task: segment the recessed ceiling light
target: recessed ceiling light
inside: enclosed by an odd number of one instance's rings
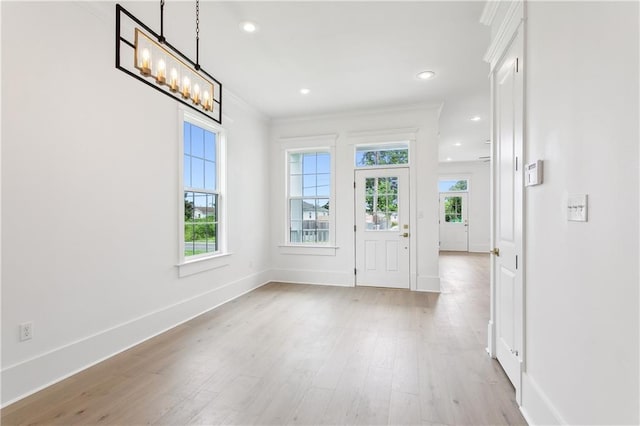
[[[452,161],[451,157],[447,157],[446,160],[447,161]]]
[[[310,89],[306,88],[302,88],[301,90],[300,88],[300,92],[302,95],[306,95],[310,93]]]
[[[421,80],[428,80],[433,78],[434,76],[435,78],[435,73],[436,72],[427,70],[428,71],[423,71],[419,73],[418,73],[416,77]]]
[[[456,142],[454,145],[459,147],[459,146],[463,145],[459,142]]]
[[[256,24],[253,22],[249,21],[245,21],[240,24],[240,28],[244,31],[248,33],[252,33],[256,32],[258,28]]]
[[[475,121],[476,122],[481,120],[481,117],[479,116],[474,116],[470,118],[471,121]]]

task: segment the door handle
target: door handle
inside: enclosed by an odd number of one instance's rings
[[[498,257],[500,256],[500,252],[499,248],[495,248],[489,252],[491,253],[489,254],[493,254]]]
[[[407,238],[408,236],[409,238],[409,234],[408,232],[404,232],[406,233],[399,234],[399,236]]]

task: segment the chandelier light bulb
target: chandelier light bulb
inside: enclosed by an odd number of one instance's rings
[[[209,92],[205,90],[203,94],[203,106],[205,110],[209,110],[210,106],[210,96]]]
[[[143,75],[147,76],[151,73],[151,69],[150,52],[147,48],[144,48],[141,53],[142,53],[142,59],[141,63],[140,70]]]
[[[190,94],[190,80],[189,78],[185,76],[183,80],[182,89],[182,95],[185,99],[189,98]]]
[[[156,80],[158,84],[164,84],[166,81],[166,64],[164,60],[160,59],[158,62],[158,69],[156,77]]]
[[[178,90],[178,73],[176,69],[172,67],[170,74],[170,82],[169,84],[170,90],[174,92]]]
[[[193,99],[193,103],[197,105],[200,103],[200,88],[198,84],[196,84],[195,83],[193,93],[194,91]]]

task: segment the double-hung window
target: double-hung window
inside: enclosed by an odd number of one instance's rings
[[[182,261],[209,257],[222,251],[222,208],[223,198],[221,182],[221,130],[213,125],[193,116],[189,113],[183,112],[182,128],[183,156],[182,191],[184,208],[182,222]]]
[[[331,242],[331,207],[330,203],[331,195],[331,155],[329,150],[313,150],[309,151],[291,151],[287,152],[288,164],[288,197],[287,201],[288,207],[288,240],[289,244],[326,245]]]

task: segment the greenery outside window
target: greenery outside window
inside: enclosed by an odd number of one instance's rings
[[[468,179],[440,179],[438,183],[439,192],[468,192]]]
[[[184,112],[182,123],[182,180],[183,212],[181,231],[181,251],[183,262],[212,256],[221,252],[221,205],[223,201],[221,187],[221,155],[221,131],[213,125]]]
[[[357,146],[355,156],[355,167],[361,167],[385,166],[392,165],[404,165],[409,163],[409,146],[407,141],[400,143],[389,143],[373,145]]]

